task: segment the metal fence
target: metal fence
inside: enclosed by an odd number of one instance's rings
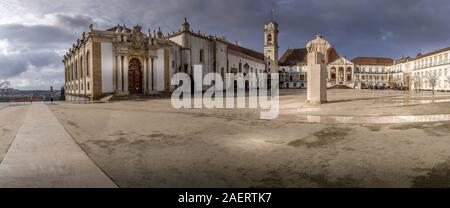
[[[0,95],[0,109],[2,109],[9,106],[18,106],[31,104],[34,101],[38,101],[42,100],[38,97],[28,96],[22,96],[4,95]]]

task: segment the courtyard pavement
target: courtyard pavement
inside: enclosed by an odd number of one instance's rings
[[[111,179],[102,172],[72,138],[51,112],[45,104],[41,103],[33,103],[30,107],[18,132],[9,150],[0,165],[0,187],[31,187],[35,188],[39,187],[48,188],[61,187],[65,188],[74,187],[93,187],[97,188],[110,187],[110,188],[117,187]]]
[[[415,94],[393,91],[328,90],[330,103],[318,106],[305,104],[306,90],[280,90],[280,117],[273,120],[259,120],[260,114],[257,109],[185,109],[177,110],[172,107],[169,99],[118,102],[80,105],[72,103],[63,103],[59,105],[49,105],[49,108],[74,139],[96,164],[109,175],[120,188],[242,188],[353,187],[393,187],[397,188],[416,187],[450,187],[450,121],[438,121],[440,115],[450,114],[450,102],[444,102],[450,98],[450,94],[438,93],[433,97],[430,92]],[[395,116],[399,118],[417,117],[435,115],[435,119],[417,123],[410,123],[396,120],[392,123],[346,123],[312,122],[302,119],[306,116],[373,118]]]

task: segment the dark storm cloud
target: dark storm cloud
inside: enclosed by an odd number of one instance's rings
[[[263,23],[271,19],[270,10],[276,8],[277,12],[275,17],[280,26],[280,57],[288,47],[293,48],[304,47],[307,41],[313,39],[316,34],[322,34],[335,46],[340,54],[349,58],[357,56],[385,56],[396,58],[406,55],[413,56],[418,53],[450,46],[450,13],[450,2],[446,0],[294,0],[130,0],[90,1],[84,0],[74,1],[53,1],[44,5],[36,1],[17,0],[13,2],[22,2],[19,7],[28,7],[31,14],[49,19],[51,24],[34,24],[30,25],[25,22],[17,22],[6,24],[0,24],[0,40],[7,39],[9,43],[9,50],[15,50],[22,54],[20,61],[12,61],[18,60],[17,55],[2,55],[0,50],[0,64],[8,63],[11,69],[0,74],[12,76],[21,72],[30,65],[40,68],[53,67],[60,68],[60,79],[63,79],[61,60],[62,51],[68,50],[72,44],[92,22],[96,28],[107,29],[118,24],[130,26],[140,23],[145,30],[161,28],[165,33],[177,31],[184,17],[188,18],[193,30],[227,37],[230,42],[238,41],[244,46],[260,51],[263,47]]]
[[[428,50],[441,48],[449,45],[450,26],[449,21],[449,2],[444,0],[400,0],[396,1],[380,0],[342,0],[338,1],[296,1],[282,7],[286,12],[280,14],[279,21],[286,33],[281,34],[289,45],[294,45],[296,37],[305,40],[317,33],[321,33],[332,42],[342,54],[352,57],[361,55],[398,57],[402,55],[414,55],[421,50]]]
[[[26,61],[22,61],[20,57],[18,56],[6,56],[0,55],[0,78],[4,79],[19,75],[21,73],[27,70],[27,63]]]
[[[24,49],[56,48],[62,44],[67,45],[68,42],[72,42],[75,36],[67,31],[66,31],[54,26],[40,25],[32,26],[28,26],[17,24],[11,24],[7,25],[0,25],[0,38],[5,38],[14,46],[13,50]]]
[[[403,55],[413,56],[417,53],[441,48],[450,45],[450,23],[449,19],[450,3],[446,0],[333,0],[281,0],[277,1],[271,0],[211,0],[207,1],[197,0],[187,0],[183,1],[167,0],[163,1],[136,1],[145,6],[135,9],[130,6],[119,11],[120,17],[128,17],[123,23],[131,24],[136,23],[146,26],[156,27],[161,26],[164,32],[177,31],[184,16],[188,17],[193,29],[208,33],[224,35],[232,42],[236,40],[246,46],[262,51],[262,29],[264,21],[270,20],[270,12],[273,7],[277,9],[276,18],[280,26],[280,38],[281,54],[289,47],[302,47],[317,34],[321,34],[331,41],[341,54],[350,58],[357,56],[386,56],[397,58]]]
[[[47,18],[53,22],[52,26],[40,24],[34,25],[29,25],[17,23],[0,25],[0,40],[7,40],[9,45],[8,49],[8,53],[4,54],[0,53],[0,78],[5,79],[17,76],[31,68],[34,70],[39,71],[45,68],[62,68],[61,61],[63,57],[58,51],[66,50],[87,27],[88,24],[95,23],[91,18],[83,15],[75,15],[73,16],[61,14],[54,14]]]
[[[39,71],[46,67],[61,67],[60,61],[61,63],[62,56],[51,50],[32,50],[34,51],[29,51],[18,53],[11,54],[7,55],[0,55],[0,77],[4,79],[7,78],[11,78],[20,74],[26,71],[31,67],[38,71]]]

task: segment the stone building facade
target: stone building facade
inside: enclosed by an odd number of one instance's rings
[[[90,30],[82,35],[64,57],[65,77],[65,92],[67,100],[97,100],[110,95],[128,95],[132,94],[141,95],[170,92],[175,88],[169,84],[174,73],[182,72],[194,76],[193,65],[203,65],[203,76],[208,73],[218,73],[223,76],[227,73],[254,73],[259,74],[278,70],[278,62],[272,61],[278,59],[278,24],[274,22],[265,23],[264,29],[265,43],[264,41],[265,52],[261,53],[230,42],[224,38],[193,31],[186,18],[178,31],[164,35],[159,27],[157,31],[143,33],[140,26],[135,26],[131,29],[120,25],[107,30],[98,30],[90,26]]]
[[[435,90],[446,91],[450,90],[450,47],[441,49],[424,54],[419,54],[414,58],[406,57],[396,60],[385,57],[357,57],[349,61],[344,57],[339,55],[335,49],[329,51],[329,60],[327,64],[328,71],[327,84],[329,88],[340,85],[352,88],[380,88],[399,87],[403,89],[412,89],[430,90],[433,88],[430,76],[436,74],[435,78],[437,81]],[[279,60],[280,84],[280,88],[302,88],[306,86],[307,69],[305,68],[307,62],[306,49],[300,48],[298,49],[288,49]]]
[[[306,88],[307,80],[307,48],[298,48],[296,49],[288,49],[279,60],[280,88]],[[337,51],[332,47],[327,51],[326,59],[327,69],[327,86],[332,87],[339,84],[342,85],[349,85],[353,86],[353,71],[354,67],[352,63],[347,60],[339,55]],[[344,74],[346,68],[349,71],[348,76]]]
[[[430,81],[429,77],[433,77],[437,78],[437,82],[435,88],[436,90],[445,91],[450,90],[450,47],[448,47],[428,53],[424,54],[418,54],[416,58],[410,58],[401,65],[400,67],[396,68],[398,70],[397,74],[404,74],[408,76],[402,76],[402,81],[410,85],[412,89],[420,89],[431,90],[433,87]],[[409,75],[410,79],[406,79]]]
[[[374,57],[358,57],[351,60],[355,65],[355,77],[356,85],[360,88],[367,88],[384,87],[388,86],[390,82],[389,77],[390,68],[393,66],[394,60],[390,58]]]
[[[305,47],[300,49],[288,49],[280,59],[279,61],[280,83],[280,88],[289,89],[299,89],[306,88],[307,68],[307,51]]]

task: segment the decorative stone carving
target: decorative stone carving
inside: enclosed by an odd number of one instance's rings
[[[325,63],[328,63],[328,59],[327,54],[328,50],[332,47],[330,43],[324,39],[321,35],[317,35],[315,39],[307,43],[307,46],[306,46],[308,53],[317,52],[322,54],[323,56],[322,55],[323,60],[321,60]],[[319,59],[318,61],[320,61]]]
[[[130,37],[131,46],[135,49],[143,49],[145,46],[144,38],[141,32],[141,27],[137,25],[133,27],[133,30]]]

